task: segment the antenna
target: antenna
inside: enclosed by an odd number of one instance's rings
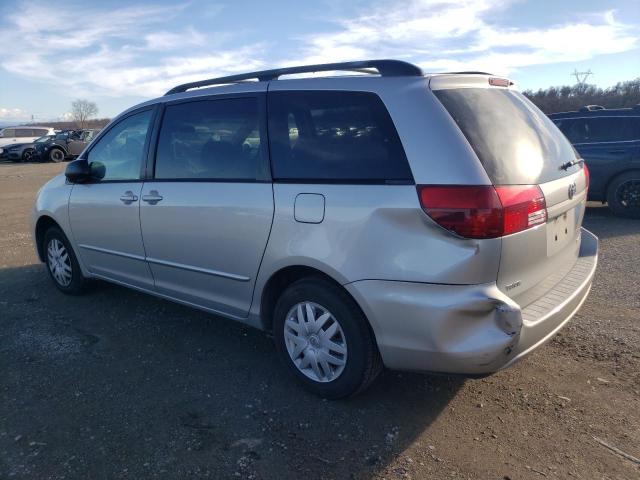
[[[586,82],[589,76],[594,75],[594,74],[590,69],[586,71],[580,72],[576,69],[573,70],[575,71],[571,73],[571,76],[574,76],[576,79],[576,83],[579,85],[584,85]]]

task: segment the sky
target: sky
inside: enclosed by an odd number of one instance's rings
[[[40,2],[5,0],[0,1],[0,123],[32,121],[42,122],[68,118],[71,102],[80,97],[97,103],[100,117],[111,117],[134,104],[161,95],[176,84],[234,73],[292,65],[393,57],[415,63],[428,72],[479,70],[511,77],[522,90],[576,83],[572,71],[593,71],[587,82],[603,87],[640,76],[640,0],[367,0],[171,1],[103,0],[96,2],[61,0]]]

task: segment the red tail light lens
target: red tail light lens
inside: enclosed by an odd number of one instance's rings
[[[547,218],[546,204],[543,193],[538,185],[492,186],[440,186],[418,185],[418,194],[422,208],[431,218],[444,228],[464,237],[481,239],[494,238],[515,233],[546,222]]]
[[[590,174],[586,163],[584,162],[582,163],[585,177],[586,185],[586,189],[588,190],[590,183]]]

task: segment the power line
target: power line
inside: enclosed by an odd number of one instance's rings
[[[580,72],[576,69],[573,70],[575,71],[571,73],[571,76],[574,76],[576,79],[576,83],[579,85],[584,85],[589,76],[594,75],[594,74],[590,69],[586,71]]]

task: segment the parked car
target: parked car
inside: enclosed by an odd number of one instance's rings
[[[30,143],[22,143],[6,145],[3,149],[3,153],[0,155],[0,159],[4,159],[11,160],[15,162],[28,162],[33,160],[35,149],[37,144],[45,143],[54,137],[54,135],[46,135]]]
[[[10,144],[27,143],[31,143],[45,135],[51,135],[55,134],[55,130],[51,127],[37,126],[18,126],[16,127],[7,127],[0,130],[0,156],[4,153],[4,147]]]
[[[587,194],[587,169],[556,126],[505,79],[474,73],[424,75],[418,67],[401,61],[383,60],[296,67],[245,74],[179,85],[162,97],[136,106],[116,117],[81,155],[39,192],[33,214],[34,244],[54,284],[63,292],[77,295],[91,278],[102,279],[272,331],[278,353],[292,374],[311,391],[330,399],[360,393],[383,368],[484,376],[513,364],[551,338],[575,314],[588,295],[597,261],[597,237],[581,227]],[[337,70],[377,71],[379,74],[279,80],[284,75]]]
[[[634,108],[608,109],[595,105],[591,105],[582,108],[578,111],[559,113],[548,115],[567,137],[588,165],[591,176],[589,192],[589,200],[605,202],[616,215],[640,219],[640,104]]]
[[[95,129],[85,129],[83,130],[67,130],[59,132],[50,140],[36,146],[34,154],[39,160],[44,161],[60,162],[77,157],[91,141],[99,131]]]

